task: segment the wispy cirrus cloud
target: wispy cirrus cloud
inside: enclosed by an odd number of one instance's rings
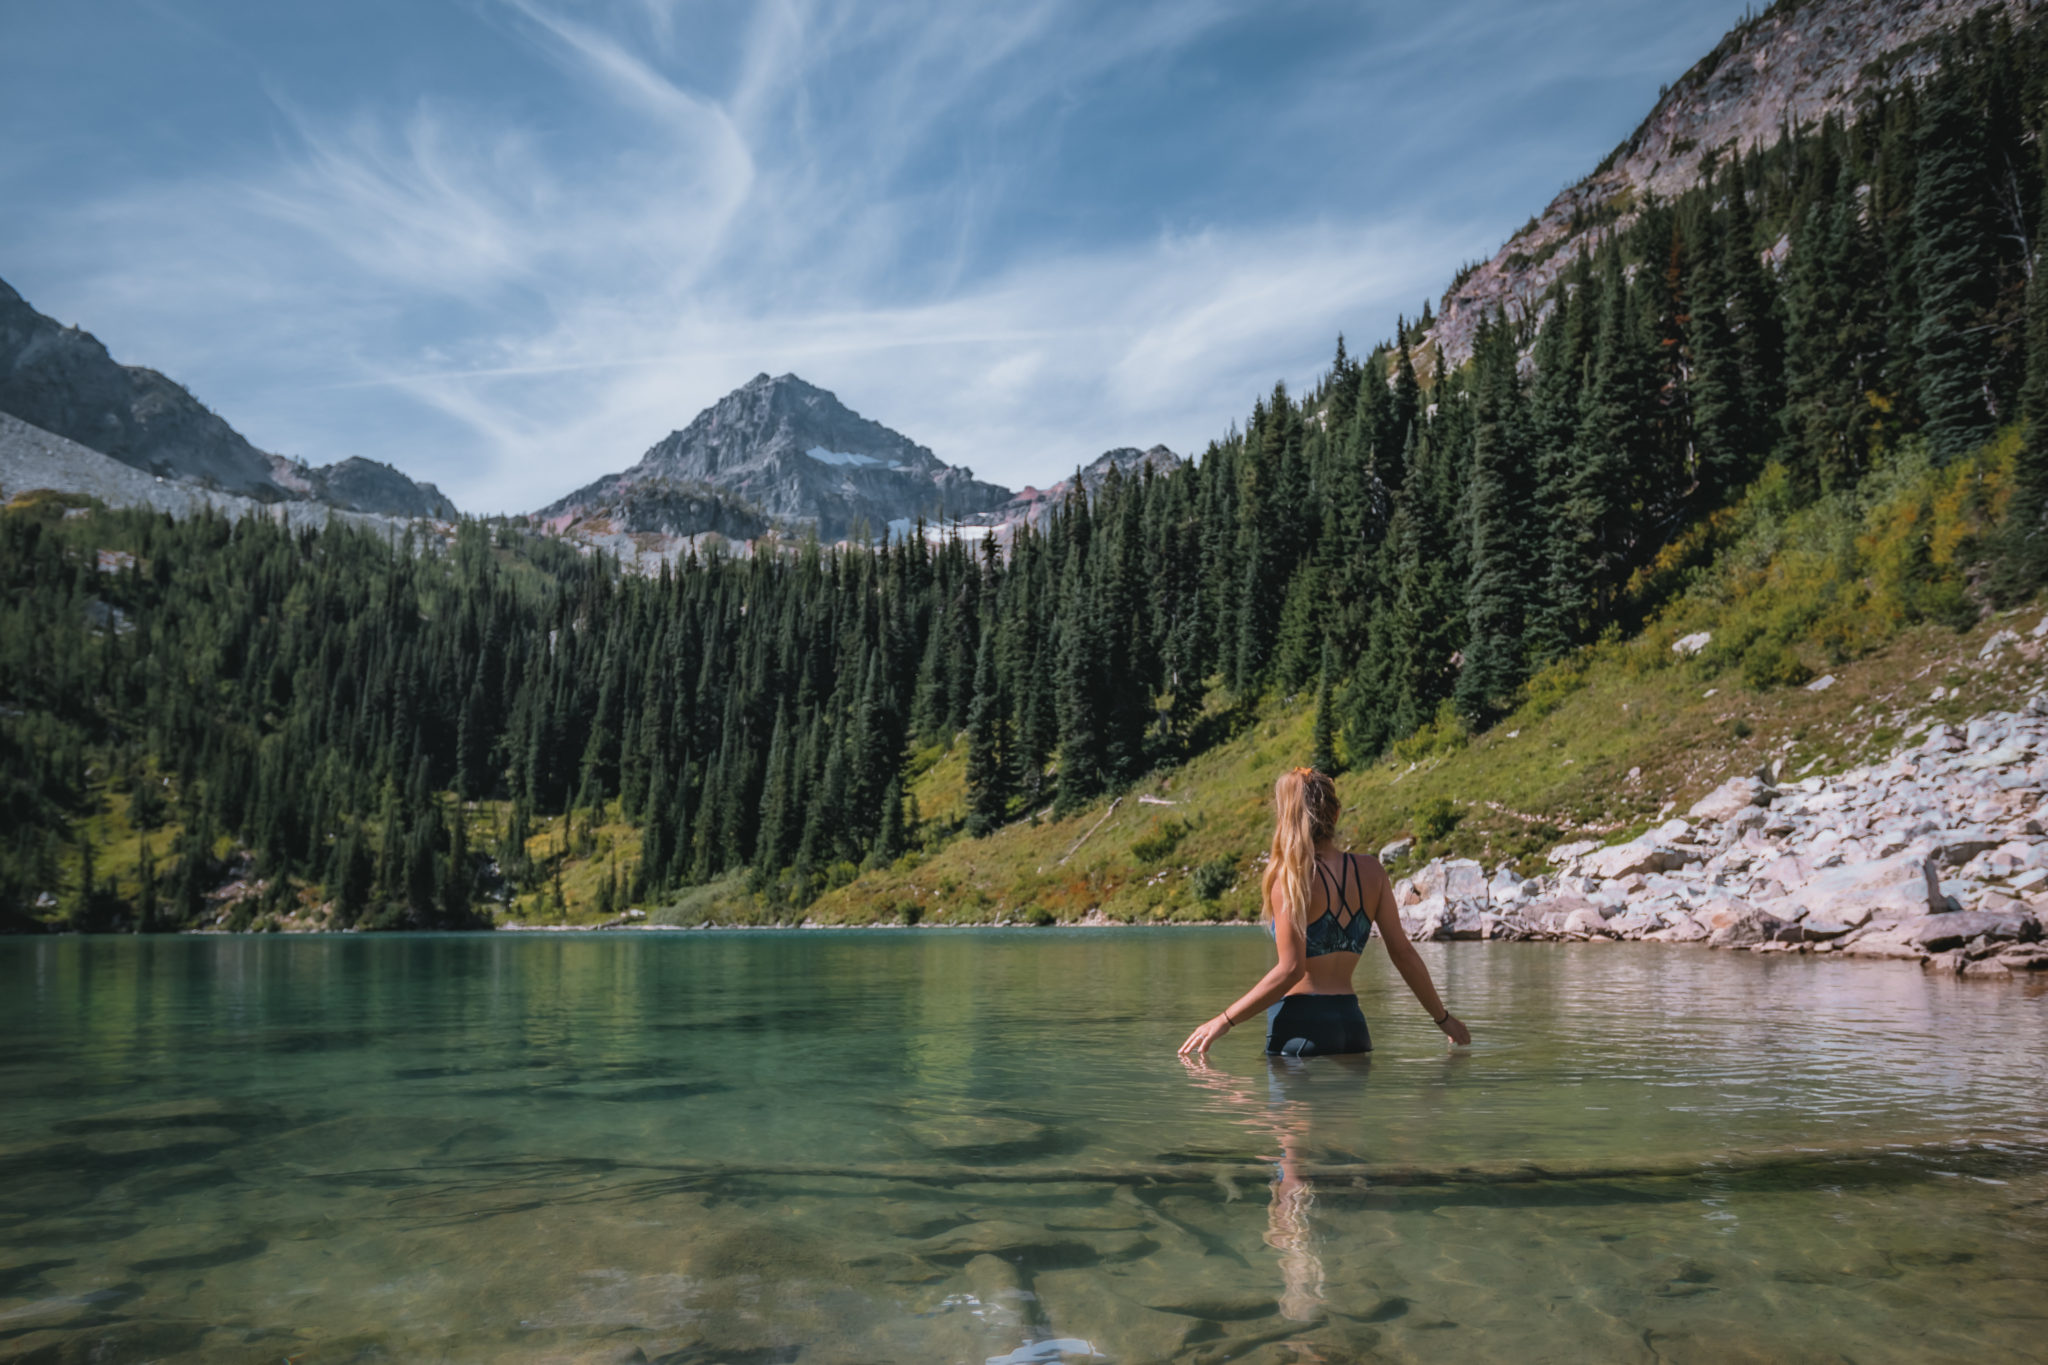
[[[1623,0],[1557,0],[1500,14],[1470,0],[1419,16],[1393,7],[1197,2],[1101,6],[1058,0],[993,7],[774,0],[740,8],[664,0],[478,0],[472,8],[372,7],[327,39],[345,69],[353,42],[409,55],[324,84],[272,31],[181,52],[264,112],[262,136],[246,136],[247,112],[218,148],[62,189],[0,164],[0,190],[28,183],[31,209],[0,229],[0,274],[108,339],[118,354],[183,378],[260,444],[324,460],[362,452],[439,482],[467,509],[520,511],[618,466],[754,372],[793,370],[988,478],[1045,482],[1112,443],[1201,448],[1277,378],[1307,379],[1341,328],[1370,338],[1441,285],[1456,262],[1488,251],[1560,178],[1528,151],[1563,146],[1587,165],[1648,105],[1613,98],[1612,137],[1501,127],[1503,113],[1561,80],[1590,84],[1582,49],[1605,45],[1609,84],[1653,87],[1683,66],[1681,24],[1588,27]],[[1735,6],[1691,22],[1709,43]],[[171,110],[203,131],[209,114]],[[1497,69],[1464,70],[1475,51]]]

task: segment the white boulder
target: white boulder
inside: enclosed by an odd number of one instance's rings
[[[1691,819],[1698,820],[1726,821],[1748,809],[1764,804],[1768,788],[1754,776],[1740,776],[1728,780],[1693,804],[1688,813]]]
[[[1635,874],[1673,870],[1682,867],[1687,860],[1682,854],[1659,845],[1647,836],[1634,841],[1596,850],[1583,856],[1579,864],[1582,871],[1589,875],[1611,880]]]

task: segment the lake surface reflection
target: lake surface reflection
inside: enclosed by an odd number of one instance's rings
[[[1925,976],[1914,966],[1625,945],[1422,945],[1445,995],[1480,1041],[1453,1054],[1378,958],[1360,969],[1376,1055],[1269,1066],[1248,1028],[1195,1068],[1173,1057],[1182,1036],[1254,978],[1268,951],[1256,931],[1186,929],[0,941],[0,1359],[193,1362],[484,1361],[1524,1361],[2039,1360],[2048,1298],[2048,993]]]

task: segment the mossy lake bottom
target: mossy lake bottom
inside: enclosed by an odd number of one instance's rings
[[[1183,1035],[1257,976],[1269,950],[1255,929],[1209,929],[6,940],[0,954],[0,1361],[551,1361],[1796,1361],[2038,1360],[2048,1320],[2048,992],[1925,975],[1913,964],[1756,957],[1650,945],[1430,944],[1421,950],[1477,1044],[1452,1053],[1377,955],[1358,974],[1376,1053],[1273,1065],[1248,1027],[1195,1069],[1173,1055]]]

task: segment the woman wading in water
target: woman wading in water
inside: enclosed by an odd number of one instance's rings
[[[1455,1045],[1470,1044],[1469,1030],[1443,1006],[1426,967],[1404,931],[1387,874],[1375,858],[1337,851],[1332,842],[1341,808],[1332,778],[1310,768],[1297,768],[1283,775],[1275,785],[1277,823],[1263,885],[1263,912],[1275,942],[1277,962],[1250,990],[1191,1034],[1179,1050],[1184,1055],[1202,1055],[1220,1036],[1269,1007],[1267,1053],[1297,1057],[1372,1051],[1369,1033],[1352,984],[1353,971],[1376,923],[1392,963],[1434,1022]]]

